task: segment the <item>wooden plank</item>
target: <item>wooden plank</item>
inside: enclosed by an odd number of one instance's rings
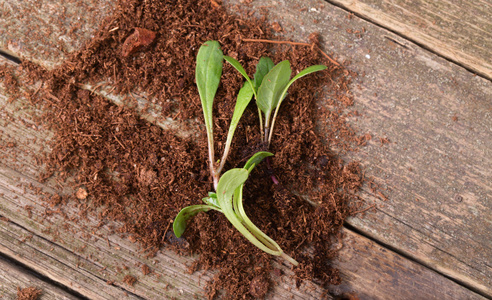
[[[483,299],[482,297],[430,270],[385,249],[367,239],[347,230],[345,232],[344,247],[340,254],[340,259],[333,263],[341,269],[344,282],[341,286],[334,286],[330,288],[332,294],[341,295],[352,293],[360,294],[361,299],[395,299],[404,295],[412,296],[424,299],[442,299],[451,295],[465,299]],[[24,230],[20,236],[12,236],[22,228],[11,222],[5,227],[0,227],[0,233],[3,241],[15,241],[9,247],[21,246],[13,251],[6,251],[23,262],[35,267],[50,275],[57,269],[57,264],[64,263],[63,272],[52,278],[60,280],[60,276],[65,276],[74,280],[70,287],[92,299],[108,299],[109,295],[105,295],[102,291],[90,293],[79,285],[90,280],[92,276],[103,276],[100,282],[95,282],[96,286],[104,283],[103,279],[112,279],[106,274],[114,274],[116,266],[128,265],[128,273],[138,274],[139,271],[134,262],[141,259],[136,249],[129,250],[129,257],[118,259],[118,263],[108,263],[107,255],[92,255],[93,251],[87,247],[77,255],[71,251],[66,251],[75,241],[67,241],[63,235],[64,243],[53,242],[46,245],[40,245],[47,236],[42,237]],[[161,278],[166,276],[177,277],[181,274],[187,274],[186,269],[191,262],[189,258],[176,256],[171,259],[163,252],[150,261],[159,262],[152,265],[153,276],[159,273],[162,277],[158,279],[160,287],[150,289],[141,283],[141,274],[138,282],[135,286],[133,292],[145,298],[156,299],[156,293],[165,291],[160,297],[171,297],[166,293],[171,287],[179,293],[178,299],[192,299],[201,294],[201,290],[190,291],[190,284],[194,282],[206,282],[212,274],[196,274],[187,276],[186,280],[179,281]],[[285,278],[283,282],[279,282],[268,298],[305,299],[319,299],[322,294],[321,288],[312,283],[295,290],[291,281]],[[114,250],[128,245],[114,237],[109,237]],[[284,266],[278,265],[287,276],[292,275]],[[97,250],[105,252],[104,243],[100,243]],[[48,246],[52,257],[47,259],[43,252],[48,252]],[[91,263],[100,266],[98,270],[89,268]],[[78,266],[73,266],[69,259],[78,261]],[[40,261],[47,261],[46,265],[38,267]],[[3,242],[0,251],[5,252]],[[76,256],[84,255],[84,260]],[[377,287],[372,289],[367,289],[368,286]],[[21,244],[20,237],[25,240]],[[26,251],[29,244],[31,249]]]
[[[0,299],[17,299],[17,288],[25,289],[24,288],[32,287],[41,291],[41,294],[38,300],[75,300],[79,298],[51,284],[44,281],[30,273],[26,270],[16,265],[2,257],[0,257]]]
[[[362,117],[351,120],[363,132],[370,132],[374,139],[360,152],[347,155],[349,159],[358,159],[365,165],[367,172],[384,189],[376,199],[367,188],[364,198],[377,204],[377,212],[368,214],[363,218],[354,218],[348,222],[361,231],[436,270],[488,296],[492,297],[492,241],[489,236],[492,231],[492,151],[492,85],[490,81],[479,77],[387,31],[355,17],[349,18],[346,13],[316,0],[308,0],[301,5],[293,4],[284,6],[282,11],[274,9],[276,1],[262,1],[261,6],[267,7],[271,21],[278,20],[288,36],[300,41],[311,32],[319,32],[323,38],[325,50],[337,53],[342,61],[349,60],[351,69],[361,75],[354,84],[355,104]],[[383,144],[379,138],[387,138],[391,143]]]
[[[340,254],[340,258],[333,263],[342,271],[343,285],[330,287],[330,293],[335,296],[340,296],[350,294],[358,294],[361,299],[400,299],[413,296],[422,299],[441,299],[453,296],[457,299],[484,299],[484,298],[432,271],[391,252],[369,240],[345,229],[344,247]],[[290,299],[319,299],[322,294],[322,290],[314,284],[303,285],[299,290],[295,288],[288,278],[284,278],[273,290],[267,299],[285,298]],[[189,282],[180,282],[172,287],[181,293],[176,297],[180,299],[193,299],[197,297],[202,298],[198,292],[190,295],[189,286],[190,282],[206,281],[199,273],[188,277]],[[32,265],[36,265],[35,261],[47,258],[37,253],[32,252],[27,253],[22,249],[17,249],[14,255],[19,256],[25,262],[22,256],[29,254],[33,262],[26,261]],[[188,258],[180,257],[175,257],[174,264],[178,266],[174,271],[186,274],[186,266],[191,262]],[[149,299],[153,299],[146,287],[141,285],[139,281],[135,286],[135,292]],[[83,294],[92,299],[108,299],[109,295],[88,293]],[[154,265],[152,267],[153,275],[158,274],[167,275],[160,273],[164,269],[169,272],[168,267],[173,264],[169,261],[167,269]],[[168,281],[159,279],[160,290],[168,290],[172,284]],[[72,277],[73,272],[79,273],[78,269],[66,268],[63,275]],[[42,238],[26,231],[23,235],[30,236],[28,243]],[[52,272],[56,268],[51,262],[42,268]],[[50,251],[55,253],[59,251],[60,244],[51,245]],[[281,265],[277,265],[288,276],[292,275],[288,269]],[[70,287],[82,293],[87,292],[72,283]],[[153,261],[165,262],[163,255],[159,254]],[[129,273],[135,273],[139,272],[138,268],[130,265]],[[88,281],[87,275],[77,279],[76,283]],[[0,227],[0,233],[3,238],[8,231]],[[16,224],[10,223],[7,230],[15,230]],[[110,272],[114,266],[105,267],[105,272]],[[113,242],[114,248],[120,247],[120,244]],[[86,268],[86,259],[83,265],[78,268]],[[104,259],[96,262],[104,265]],[[123,261],[120,265],[126,264],[132,261]],[[42,248],[36,245],[37,251]],[[125,298],[135,299],[133,297],[127,296]],[[289,293],[285,292],[290,289]],[[133,255],[137,255],[136,251]]]
[[[1,150],[0,177],[0,224],[0,252],[12,257],[47,277],[64,285],[91,299],[102,299],[127,297],[131,299],[160,299],[173,297],[183,299],[202,298],[204,285],[214,276],[212,271],[188,274],[187,267],[193,262],[193,258],[180,256],[165,250],[160,251],[155,258],[146,258],[137,246],[128,240],[110,233],[110,227],[119,225],[112,223],[97,227],[98,220],[90,218],[82,223],[72,223],[71,218],[79,213],[73,205],[64,206],[63,213],[50,213],[53,209],[43,201],[37,189],[53,193],[56,182],[39,183],[35,180],[43,170],[30,159],[27,151],[42,151],[42,147],[49,139],[49,131],[35,129],[29,122],[29,115],[35,113],[26,105],[22,105],[22,98],[8,104],[0,83],[0,105],[3,109],[1,117],[9,122],[0,122],[0,127],[3,132],[1,144],[8,143],[10,138],[17,141],[16,147]],[[424,299],[441,299],[451,294],[470,299],[483,299],[479,295],[424,267],[400,256],[349,230],[345,230],[344,245],[339,257],[334,263],[340,269],[345,280],[343,285],[329,288],[334,296],[350,293],[359,293],[365,298],[394,299],[402,295],[412,295]],[[324,289],[313,283],[307,283],[297,290],[289,277],[292,273],[287,266],[278,263],[277,267],[287,276],[280,280],[267,299],[320,299]],[[122,277],[129,273],[139,279],[133,288],[122,283]],[[140,268],[144,264],[151,267],[152,274],[144,277]],[[12,157],[25,157],[26,159],[17,160]],[[378,286],[374,289],[367,289],[368,286]],[[112,285],[107,285],[106,281],[112,281]]]
[[[87,1],[67,0],[42,1],[30,0],[23,1],[9,0],[2,0],[0,4],[0,49],[9,53],[51,68],[59,64],[65,58],[67,53],[81,48],[84,43],[90,39],[103,19],[108,16],[115,6],[115,1],[106,0],[102,1]]]
[[[471,70],[492,80],[492,63],[490,59],[492,55],[492,2],[488,0],[470,1],[462,1],[442,0],[438,1],[372,0],[326,0],[329,2],[338,5],[383,27],[391,30],[406,38],[411,40],[436,53]]]
[[[345,236],[343,242],[345,247],[341,250],[339,258],[333,263],[341,268],[343,281],[340,286],[332,287],[332,295],[348,295],[354,292],[361,299],[386,299],[390,300],[399,299],[465,299],[484,298],[457,284],[453,283],[448,279],[439,274],[400,256],[368,239],[346,229],[344,230]]]
[[[50,132],[31,126],[29,115],[34,113],[27,104],[27,100],[20,98],[10,103],[0,83],[0,107],[2,107],[0,125],[2,146],[15,140],[16,147],[0,147],[0,229],[0,251],[52,280],[64,285],[91,299],[171,299],[187,299],[204,298],[204,287],[213,276],[214,272],[188,274],[188,267],[194,260],[190,257],[183,257],[169,251],[160,251],[156,257],[148,258],[137,245],[122,237],[113,234],[111,228],[120,226],[111,222],[99,227],[99,220],[90,217],[85,221],[75,222],[70,220],[80,214],[75,205],[63,206],[63,212],[58,212],[41,199],[43,191],[52,194],[59,190],[60,183],[52,181],[42,184],[36,181],[42,171],[42,166],[37,165],[32,159],[34,151],[43,151],[43,146],[49,140]],[[316,285],[311,285],[309,290],[296,290],[293,280],[287,280],[277,287],[273,295],[291,299],[320,298],[324,290]],[[125,275],[135,276],[138,280],[132,288],[122,282]],[[144,264],[151,268],[152,274],[144,276],[141,269]],[[292,275],[287,266],[279,264],[284,273]],[[75,193],[66,187],[65,193]]]
[[[489,196],[490,190],[486,183],[490,181],[490,121],[490,104],[485,100],[491,98],[490,82],[473,76],[459,67],[425,51],[408,41],[357,18],[348,18],[346,13],[320,1],[311,0],[304,3],[286,3],[283,11],[273,10],[279,4],[274,1],[263,1],[257,4],[269,9],[270,19],[278,21],[286,31],[294,30],[290,33],[294,39],[303,40],[310,32],[319,31],[324,38],[326,50],[338,53],[340,58],[352,61],[352,69],[366,76],[356,83],[355,95],[358,108],[365,116],[354,121],[362,130],[371,132],[378,137],[388,137],[392,143],[382,148],[376,140],[363,151],[351,157],[361,159],[378,182],[392,189],[384,192],[392,201],[373,200],[381,204],[376,214],[363,219],[355,219],[350,222],[360,230],[437,270],[485,294],[490,296],[491,277],[490,264],[491,246],[486,234],[491,229]],[[429,145],[434,140],[442,142]],[[456,114],[457,121],[452,121]]]

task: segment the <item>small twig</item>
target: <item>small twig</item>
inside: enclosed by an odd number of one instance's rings
[[[249,42],[260,42],[264,43],[281,44],[285,44],[303,46],[311,46],[311,44],[298,42],[286,41],[280,41],[264,39],[242,39],[242,41]]]
[[[92,95],[93,94],[94,94],[96,90],[97,89],[105,84],[105,82],[102,82],[98,84],[91,90]]]
[[[242,39],[242,41],[247,42],[258,42],[262,43],[281,44],[287,44],[295,46],[306,46],[311,47],[314,45],[312,44],[304,43],[300,42],[284,41],[280,41],[264,39]],[[323,51],[317,46],[317,49],[333,64],[337,66],[341,65],[333,59],[327,54]]]
[[[42,81],[40,85],[31,96],[32,97],[34,97],[40,90],[43,86],[44,85],[44,81],[43,83]]]
[[[122,146],[122,148],[126,150],[126,148],[119,140],[116,136],[116,135],[113,134],[113,136],[118,143]]]
[[[376,208],[376,204],[374,204],[370,205],[370,206],[360,210],[356,211],[351,214],[355,215],[358,214],[363,213],[371,209]]]
[[[166,229],[163,235],[163,238],[165,238],[169,229],[171,224],[173,223],[171,222],[169,222],[167,227],[166,228]]]

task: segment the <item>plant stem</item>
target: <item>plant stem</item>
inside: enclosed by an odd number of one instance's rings
[[[275,122],[277,115],[278,109],[280,104],[280,102],[275,111],[274,116],[272,120],[272,123],[270,127],[269,136],[264,139],[267,140],[267,144],[269,148],[269,144],[270,145],[273,133],[273,129],[275,124]]]
[[[220,177],[220,173],[221,173],[223,169],[227,158],[230,150],[230,143],[226,143],[226,144],[223,155],[220,162],[219,166],[215,171],[217,179]],[[215,187],[216,189],[216,186]]]
[[[268,170],[270,174],[269,174],[271,179],[275,185],[278,185],[279,183],[278,179],[276,178],[274,170],[271,165],[271,161],[270,157],[267,157],[266,160],[267,166],[267,170]]]
[[[265,121],[264,132],[263,141],[266,145],[267,143],[267,149],[269,148],[268,137],[269,137],[270,129],[270,114],[265,114]]]
[[[215,191],[217,188],[218,182],[218,178],[219,180],[214,164],[215,164],[214,145],[213,136],[213,132],[209,132],[209,130],[207,130],[208,149],[209,159],[209,165],[210,173],[212,177]]]
[[[264,138],[264,131],[263,126],[262,113],[260,108],[258,106],[258,112],[260,127],[261,139],[263,142]],[[256,96],[255,99],[256,101]]]
[[[298,266],[300,264],[297,261],[285,253],[284,252],[279,256],[293,264],[294,266]]]

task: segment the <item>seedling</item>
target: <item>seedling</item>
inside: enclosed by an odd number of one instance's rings
[[[188,220],[200,212],[215,210],[223,213],[236,229],[242,233],[249,241],[262,250],[273,255],[280,256],[293,264],[298,265],[297,261],[285,254],[277,243],[255,226],[246,214],[242,202],[244,185],[254,167],[265,158],[274,155],[269,152],[262,151],[255,154],[248,160],[243,168],[235,168],[227,171],[221,176],[230,148],[235,130],[244,111],[254,95],[258,108],[262,140],[269,145],[272,137],[273,128],[280,104],[287,94],[288,89],[294,81],[308,74],[325,69],[322,65],[312,66],[302,71],[290,80],[291,72],[289,61],[283,61],[275,66],[271,59],[262,56],[257,66],[257,70],[253,80],[251,80],[239,62],[231,57],[224,56],[217,41],[208,41],[200,48],[197,56],[196,73],[196,81],[203,110],[207,135],[210,171],[212,178],[215,192],[209,192],[208,197],[203,198],[204,204],[185,207],[179,212],[174,221],[173,228],[175,234],[178,238],[184,233]],[[223,154],[217,166],[215,159],[213,131],[213,103],[221,77],[224,58],[232,65],[245,77],[247,81],[239,91],[227,137]],[[263,126],[263,112],[265,122]]]
[[[253,91],[258,108],[261,134],[263,142],[269,147],[273,134],[273,130],[278,112],[281,104],[287,95],[288,88],[298,79],[309,74],[326,69],[327,67],[323,65],[313,65],[303,70],[290,79],[292,71],[290,67],[290,62],[285,60],[275,65],[271,59],[267,57],[263,57],[258,61],[256,72],[253,80],[250,79],[245,70],[237,60],[225,55],[224,59],[228,62],[238,71],[243,75]]]

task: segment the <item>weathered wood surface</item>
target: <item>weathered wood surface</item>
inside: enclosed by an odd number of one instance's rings
[[[491,266],[492,246],[489,238],[492,226],[490,197],[491,167],[491,110],[492,88],[490,83],[394,34],[355,17],[348,18],[347,13],[321,1],[312,0],[303,2],[283,1],[283,10],[278,10],[278,1],[256,1],[252,2],[269,10],[271,20],[277,20],[288,34],[301,41],[314,31],[321,32],[326,50],[336,52],[340,59],[352,61],[351,69],[365,75],[354,86],[357,106],[363,116],[354,121],[362,130],[372,132],[376,136],[367,148],[349,158],[358,158],[365,164],[369,174],[389,190],[383,192],[391,201],[373,198],[367,193],[365,197],[380,204],[376,213],[349,222],[358,229],[420,262],[490,297],[492,283]],[[59,59],[49,60],[50,54],[37,55],[37,61],[49,67]],[[387,137],[392,142],[382,148],[377,137]],[[436,294],[442,290],[440,285],[433,285]],[[392,285],[380,286],[380,293]],[[18,224],[28,224],[26,219]],[[16,36],[24,37],[21,31]],[[374,274],[370,279],[378,280]],[[19,52],[24,57],[30,56]]]
[[[103,19],[108,16],[110,12],[114,7],[113,1],[104,1],[88,0],[84,1],[72,0],[61,0],[47,1],[27,0],[23,1],[11,0],[1,0],[0,5],[0,48],[10,54],[19,55],[23,58],[52,68],[60,63],[68,53],[81,48],[84,43],[89,40]]]
[[[214,275],[210,272],[187,274],[187,266],[193,262],[192,258],[179,256],[166,250],[160,251],[155,258],[146,258],[137,246],[122,237],[109,233],[109,224],[98,227],[98,220],[90,218],[85,222],[75,223],[69,218],[79,213],[73,205],[65,206],[62,212],[58,212],[41,200],[42,196],[37,190],[52,193],[60,183],[54,182],[40,183],[36,181],[43,168],[34,163],[30,151],[43,152],[43,146],[49,139],[49,132],[34,127],[29,121],[36,112],[30,109],[25,99],[9,103],[0,83],[0,107],[3,107],[0,125],[2,132],[1,144],[5,145],[15,139],[16,147],[1,147],[0,156],[0,252],[11,257],[41,274],[91,299],[141,299],[161,299],[174,297],[180,299],[203,298],[203,289],[206,283]],[[330,288],[334,295],[352,292],[360,294],[363,299],[395,299],[402,295],[415,295],[423,299],[441,299],[451,295],[460,295],[464,298],[483,299],[479,295],[424,267],[400,256],[349,230],[345,230],[344,246],[338,260],[333,263],[341,269],[344,283],[340,286]],[[316,284],[306,284],[297,290],[288,276],[292,274],[286,266],[278,264],[287,276],[281,279],[268,298],[305,299],[320,299],[324,291]],[[133,288],[122,282],[123,276],[131,274],[139,279]],[[144,276],[141,270],[143,263],[151,268],[152,274]],[[372,290],[367,286],[378,286]]]
[[[383,195],[374,200],[378,205],[377,213],[369,213],[363,218],[354,218],[348,222],[361,231],[434,269],[492,297],[492,241],[492,201],[492,83],[387,31],[355,17],[350,18],[339,10],[315,0],[308,0],[301,6],[286,4],[282,10],[269,9],[270,19],[279,20],[289,35],[299,38],[317,30],[323,38],[325,49],[337,53],[340,60],[351,60],[350,68],[361,74],[354,86],[356,108],[363,115],[352,122],[362,131],[373,133],[373,140],[361,152],[347,155],[351,159],[359,159],[366,166],[367,174],[384,188]],[[276,1],[262,1],[260,6],[273,7]],[[391,143],[383,145],[379,138],[387,138]],[[371,197],[369,192],[364,196],[368,201]]]
[[[326,1],[340,6],[357,15],[369,20],[374,23],[389,29],[447,58],[487,78],[492,80],[492,4],[491,0],[467,1],[456,1],[450,0],[430,1],[420,0],[416,1],[394,0],[328,0]]]
[[[79,298],[51,284],[44,281],[32,274],[31,274],[24,269],[14,264],[10,261],[0,256],[0,299],[12,300],[17,298],[17,288],[21,288],[33,287],[42,291],[39,300],[75,300]]]

